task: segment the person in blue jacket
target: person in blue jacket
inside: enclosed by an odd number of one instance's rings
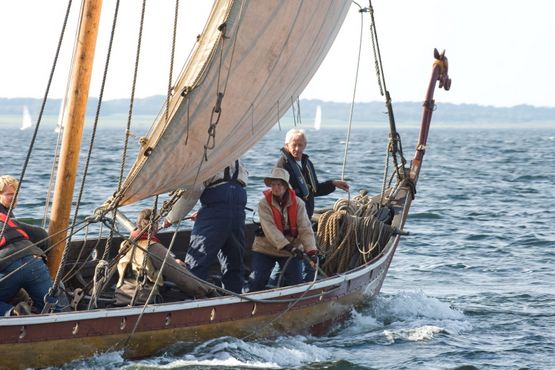
[[[201,206],[197,213],[191,216],[195,222],[192,230],[190,244],[185,259],[185,263],[194,275],[206,281],[211,267],[218,260],[220,264],[223,288],[241,294],[244,281],[244,268],[243,259],[245,247],[245,208],[247,200],[247,194],[245,189],[248,179],[248,172],[240,160],[236,160],[219,173],[200,184],[187,191],[185,195],[181,197],[166,217],[164,226],[177,223],[193,208],[199,198]]]

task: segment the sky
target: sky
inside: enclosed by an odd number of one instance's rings
[[[551,19],[555,13],[555,0],[530,0],[526,2],[511,0],[372,0],[387,87],[394,102],[423,100],[431,72],[434,48],[446,50],[452,82],[451,92],[436,91],[436,101],[464,104],[477,104],[502,107],[524,104],[549,107],[555,107],[555,22]],[[0,97],[42,97],[45,91],[67,5],[67,1],[55,0],[0,0]],[[301,96],[302,99],[320,99],[326,101],[348,102],[352,101],[362,18],[353,4],[337,38],[325,61]],[[164,95],[167,89],[175,0],[149,0],[147,4],[143,42],[140,63],[140,79],[137,83],[136,97]],[[109,79],[116,79],[118,83],[109,83],[104,99],[129,98],[132,70],[123,65],[123,59],[135,59],[141,0],[122,0]],[[180,0],[175,75],[179,72],[197,35],[201,32],[211,4],[209,0]],[[369,17],[364,15],[362,27],[364,31],[359,77],[355,101],[379,101],[384,99],[379,94],[369,36]],[[70,21],[49,97],[61,98],[64,94],[75,26],[75,22]],[[99,32],[95,66],[96,75],[91,83],[91,96],[98,96],[109,34],[106,30]],[[116,0],[104,0],[101,27],[109,31]],[[73,1],[72,14],[74,19],[79,9],[79,1]],[[361,6],[368,6],[368,1],[360,0]]]

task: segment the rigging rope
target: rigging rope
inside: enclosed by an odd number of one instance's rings
[[[133,113],[134,102],[137,80],[141,49],[142,37],[143,33],[146,4],[146,0],[143,0],[141,13],[139,30],[135,60],[132,87],[126,127],[126,131],[124,137],[124,147],[122,153],[118,183],[116,194],[120,194],[121,188],[123,181],[125,167],[129,142],[129,138],[131,131],[131,124]],[[118,200],[116,199],[112,213],[112,223],[109,228],[110,232],[106,242],[102,258],[103,260],[107,259],[113,236],[113,231],[115,227]]]
[[[55,55],[44,95],[42,100],[38,118],[35,127],[29,147],[22,169],[17,188],[14,195],[14,199],[17,199],[19,192],[21,188],[30,159],[36,139],[46,104],[48,100],[49,93],[56,68],[68,20],[72,4],[72,0],[69,0],[63,25],[60,34]],[[7,223],[6,221],[0,232],[0,237],[3,237]],[[10,215],[14,205],[13,201],[8,210],[7,214]]]
[[[354,83],[352,98],[350,109],[349,118],[348,129],[345,146],[343,163],[342,168],[341,176],[341,180],[344,180],[345,176],[345,172],[347,161],[348,151],[350,139],[352,125],[352,121],[355,101],[358,79],[361,56],[363,34],[363,30],[364,22],[363,13],[360,9],[360,31],[359,42],[358,53]],[[357,5],[355,1],[356,6]],[[350,197],[350,191],[349,194]]]
[[[400,136],[396,129],[391,97],[386,85],[385,77],[379,44],[375,20],[374,17],[374,10],[372,6],[371,0],[369,0],[369,7],[360,11],[370,12],[370,30],[376,73],[381,96],[385,96],[385,103],[387,110],[390,128],[388,148],[392,155],[392,158],[399,181],[402,181],[406,177],[405,170],[406,161],[403,154],[401,140]],[[401,164],[398,163],[397,154],[400,158]]]
[[[141,47],[144,24],[145,13],[146,5],[146,0],[143,0],[137,44],[133,76],[131,92],[130,101],[127,120],[126,131],[124,138],[124,146],[121,159],[120,172],[118,182],[117,192],[115,193],[120,193],[123,180],[128,148],[129,138],[131,131],[131,123],[133,114],[134,102],[137,80],[139,63],[140,59]]]
[[[66,240],[59,268],[53,283],[53,291],[56,292],[60,283],[62,275],[63,275],[68,253],[69,253],[71,239],[74,233],[74,226],[77,220],[85,186],[88,173],[98,125],[106,83],[107,75],[109,68],[116,26],[118,17],[120,0],[116,2],[109,44],[107,53],[105,63],[102,81],[99,94],[98,102],[87,154],[80,186],[74,212],[73,221],[68,238]]]

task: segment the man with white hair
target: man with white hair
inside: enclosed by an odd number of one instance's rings
[[[308,217],[310,220],[314,211],[314,197],[327,195],[339,188],[345,191],[349,191],[349,187],[348,183],[342,180],[329,180],[319,183],[314,166],[308,155],[304,153],[307,145],[307,140],[305,132],[301,129],[293,128],[287,132],[285,139],[285,144],[281,151],[281,156],[277,162],[276,167],[283,168],[289,173],[290,177],[289,183],[295,192],[297,196],[304,200]],[[304,263],[304,280],[309,281],[313,280],[315,272],[307,263]],[[275,277],[278,272],[275,270],[272,276]]]
[[[303,152],[307,146],[307,139],[304,130],[295,128],[288,131],[285,138],[285,145],[281,150],[282,154],[280,158],[277,162],[276,166],[287,170],[290,176],[290,183],[296,194],[305,201],[309,220],[312,216],[314,211],[314,197],[327,195],[339,188],[345,191],[349,190],[349,184],[342,180],[328,180],[324,182],[319,182],[316,173],[314,166],[308,155]]]

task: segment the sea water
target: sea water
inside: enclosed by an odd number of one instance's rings
[[[112,352],[67,364],[62,368],[149,369],[166,368],[177,369],[253,368],[299,369],[555,369],[555,124],[490,125],[483,123],[470,126],[432,125],[416,196],[405,229],[411,234],[402,238],[380,294],[353,312],[349,320],[323,337],[283,336],[269,341],[224,337],[200,343],[179,343],[148,359],[132,361],[124,359],[120,352]],[[354,195],[364,189],[376,194],[382,187],[387,132],[385,128],[371,125],[367,128],[353,129],[344,173]],[[80,217],[84,217],[112,193],[117,185],[123,140],[122,130],[104,129],[98,131],[88,176],[91,183],[85,188]],[[52,150],[56,142],[55,132],[40,135],[28,166],[16,215],[39,222],[43,216],[46,191],[49,185]],[[306,152],[313,158],[320,181],[340,178],[343,168],[346,130],[324,128],[318,131],[307,130],[309,143]],[[248,191],[250,208],[255,208],[263,187],[262,180],[276,162],[285,132],[274,129],[243,157],[251,173]],[[1,126],[0,133],[3,137],[1,173],[19,176],[32,132]],[[407,162],[413,156],[418,129],[411,125],[399,128]],[[316,199],[316,206],[324,206],[347,194],[339,190],[329,196]],[[130,218],[139,208],[152,205],[152,199],[129,208]],[[130,140],[131,161],[136,150],[136,140]],[[87,132],[82,146],[85,153],[89,141]]]

